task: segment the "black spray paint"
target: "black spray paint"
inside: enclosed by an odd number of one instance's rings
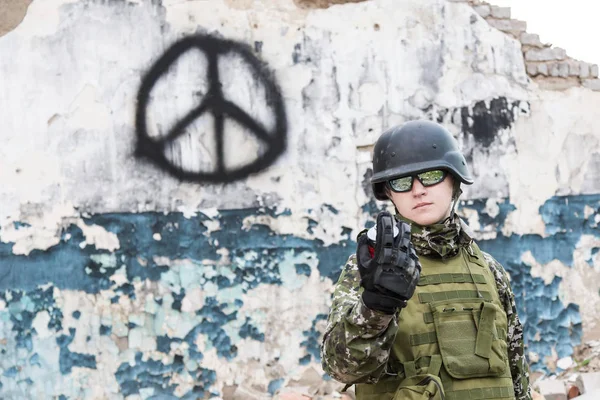
[[[460,112],[463,132],[471,134],[479,144],[485,147],[489,147],[498,135],[499,130],[507,129],[511,127],[515,120],[515,110],[519,108],[519,101],[509,103],[505,97],[491,99],[489,106],[483,101],[476,102],[472,107],[463,107]]]
[[[143,78],[138,95],[136,118],[137,144],[135,156],[148,160],[181,180],[214,183],[227,183],[243,179],[268,167],[284,152],[286,145],[287,123],[283,98],[271,72],[266,64],[257,58],[250,47],[244,44],[207,35],[198,35],[185,38],[175,43],[155,63]],[[191,110],[166,133],[159,138],[153,138],[148,134],[147,119],[147,111],[150,100],[150,93],[158,81],[168,73],[170,67],[174,65],[181,56],[196,49],[204,53],[208,61],[207,80],[209,84],[208,92],[197,107]],[[218,69],[219,60],[230,55],[238,56],[245,62],[255,78],[265,89],[268,108],[273,112],[275,124],[273,129],[269,130],[249,115],[238,106],[224,97]],[[182,135],[193,122],[207,112],[213,114],[217,164],[214,172],[201,172],[185,170],[182,166],[173,164],[167,157],[165,151],[169,144]],[[249,164],[229,171],[225,166],[224,139],[224,128],[225,118],[230,118],[249,131],[265,146],[266,152]],[[256,50],[260,51],[261,46],[255,44]]]

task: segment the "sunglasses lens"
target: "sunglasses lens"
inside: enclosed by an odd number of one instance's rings
[[[405,192],[410,190],[412,186],[412,177],[410,176],[406,176],[408,177],[403,177],[394,179],[389,181],[390,187],[391,187],[393,191],[400,192]]]
[[[432,170],[417,175],[421,183],[425,186],[431,186],[441,182],[443,180],[445,176],[445,172],[441,170]]]

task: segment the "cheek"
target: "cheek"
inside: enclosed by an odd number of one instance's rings
[[[392,192],[391,199],[399,213],[406,216],[411,211],[410,202],[410,193],[398,193]]]
[[[445,200],[449,205],[452,201],[452,196],[454,191],[454,187],[453,182],[451,179],[447,179],[443,182],[444,186],[441,188],[443,189],[443,193],[442,195]]]
[[[452,202],[452,198],[453,188],[452,183],[444,182],[441,186],[437,187],[432,191],[432,195],[434,195],[436,199],[436,203],[439,205],[440,211],[444,211],[450,206]]]

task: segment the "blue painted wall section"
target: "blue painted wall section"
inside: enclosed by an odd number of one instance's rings
[[[0,292],[0,298],[8,305],[7,310],[0,312],[0,318],[5,321],[10,320],[13,326],[15,344],[17,349],[22,348],[30,352],[33,348],[32,335],[36,332],[32,326],[33,320],[38,313],[42,311],[48,312],[50,319],[48,323],[48,329],[58,333],[62,328],[62,323],[63,315],[61,310],[56,306],[53,295],[53,291],[50,286],[49,288],[38,288],[27,293],[16,290],[11,290]]]
[[[61,335],[55,340],[60,348],[59,365],[60,371],[63,375],[70,374],[73,367],[82,367],[96,369],[96,363],[95,356],[87,354],[82,354],[69,351],[68,346],[74,339],[76,328],[69,328],[69,335]]]
[[[142,352],[135,355],[135,364],[123,363],[118,369],[116,373],[116,377],[121,389],[121,393],[125,396],[140,393],[140,389],[145,388],[154,388],[154,396],[173,398],[193,399],[197,398],[205,393],[204,386],[200,385],[196,387],[182,397],[176,397],[172,395],[176,386],[170,383],[172,373],[181,373],[184,369],[183,357],[178,355],[174,356],[173,362],[166,364],[160,361],[151,359],[144,361]],[[202,379],[202,371],[200,370],[197,374],[202,383],[210,385],[215,380],[210,380]]]
[[[312,355],[313,360],[320,362],[320,340],[322,333],[316,329],[317,322],[323,320],[327,320],[327,315],[323,314],[318,314],[315,318],[312,323],[311,329],[303,331],[303,335],[307,338],[299,345],[306,348],[308,354],[300,359],[299,362],[305,364],[309,362]]]
[[[248,232],[242,229],[242,222],[247,216],[268,215],[274,216],[289,215],[289,211],[279,214],[264,209],[224,210],[217,216],[221,228],[207,236],[203,222],[210,219],[203,214],[189,219],[179,213],[111,214],[96,215],[84,221],[90,225],[98,225],[117,235],[121,247],[114,252],[96,249],[94,245],[82,248],[78,245],[85,240],[82,230],[72,224],[63,232],[60,244],[45,251],[33,251],[29,256],[13,255],[12,244],[0,244],[0,296],[7,304],[6,310],[0,312],[0,318],[11,320],[14,339],[18,347],[25,348],[29,357],[37,355],[31,337],[36,334],[31,322],[39,312],[45,310],[52,316],[47,328],[57,333],[56,343],[60,350],[60,374],[69,375],[74,367],[95,369],[96,361],[93,355],[68,351],[68,346],[73,340],[76,330],[62,331],[62,311],[54,305],[53,288],[98,293],[103,290],[115,291],[111,301],[115,305],[121,297],[135,298],[136,294],[132,282],[143,279],[174,281],[170,309],[196,324],[184,338],[173,338],[163,334],[155,334],[157,351],[172,355],[172,346],[185,342],[189,345],[183,357],[167,364],[155,359],[137,362],[142,353],[137,353],[135,366],[125,362],[118,368],[117,379],[123,394],[134,394],[145,388],[153,388],[156,394],[172,396],[175,388],[164,384],[171,373],[184,371],[200,382],[190,396],[206,391],[216,378],[215,372],[201,367],[203,355],[196,345],[197,335],[204,335],[208,348],[214,348],[225,363],[236,358],[237,350],[235,342],[242,338],[264,342],[264,332],[248,317],[240,320],[236,312],[243,306],[242,298],[232,298],[225,301],[209,296],[201,309],[193,313],[181,312],[181,303],[186,293],[185,286],[191,282],[216,285],[219,291],[238,287],[241,296],[261,284],[282,285],[280,267],[290,252],[294,255],[305,254],[308,260],[317,260],[317,267],[322,276],[335,280],[339,272],[340,260],[345,259],[353,247],[348,228],[344,228],[348,239],[326,247],[321,240],[309,240],[289,235],[277,235],[266,225],[253,225]],[[227,266],[228,274],[213,274],[207,278],[202,269],[214,267],[201,264],[204,260],[220,261],[222,256],[217,251],[227,246],[232,263]],[[170,275],[169,267],[154,262],[156,256],[172,259],[188,259],[195,271]],[[318,357],[318,334],[313,325],[302,346],[306,348],[306,356]],[[35,374],[23,367],[25,360],[17,360],[17,365],[9,366],[20,371],[20,376],[6,375],[0,379],[35,378]],[[299,277],[309,276],[312,268],[306,263],[295,263],[291,270]],[[128,283],[118,284],[110,278],[121,265],[125,265]],[[97,336],[109,336],[115,333],[115,327],[103,322],[98,329]],[[232,323],[238,326],[236,337],[231,337],[225,326]],[[156,298],[150,308],[162,308],[164,299]],[[165,316],[153,310],[156,325]],[[282,383],[276,379],[268,387],[273,391]],[[133,330],[139,326],[130,320],[125,329]],[[81,318],[81,311],[71,313],[74,320]],[[154,233],[162,235],[159,242],[152,238]],[[246,257],[250,251],[255,257]],[[4,353],[16,351],[9,348]],[[315,220],[311,226],[319,225]]]
[[[198,348],[196,339],[202,334],[208,350],[213,348],[223,363],[234,361],[238,354],[238,345],[241,339],[265,343],[265,333],[259,321],[240,313],[243,303],[242,295],[250,292],[260,284],[284,285],[282,269],[289,262],[289,255],[303,255],[307,262],[293,261],[287,270],[300,280],[311,275],[310,259],[322,276],[335,282],[347,257],[356,248],[349,227],[341,227],[347,238],[327,247],[318,239],[310,240],[292,235],[278,235],[265,225],[255,224],[248,230],[242,227],[244,217],[268,215],[276,218],[290,213],[277,214],[272,209],[251,209],[222,211],[216,218],[221,228],[208,234],[205,224],[210,218],[202,214],[188,219],[179,213],[106,214],[93,216],[84,220],[88,224],[98,225],[117,235],[121,247],[112,253],[88,245],[82,249],[79,244],[85,240],[82,230],[73,224],[66,229],[59,244],[45,251],[33,251],[29,256],[13,255],[11,243],[0,243],[0,298],[7,305],[0,313],[0,333],[9,340],[0,346],[2,372],[0,382],[4,387],[33,382],[37,374],[34,370],[49,362],[46,355],[51,350],[59,353],[57,373],[67,376],[76,368],[92,370],[98,368],[96,355],[68,350],[80,328],[62,326],[66,316],[55,301],[54,289],[79,291],[92,294],[112,290],[112,303],[117,304],[122,298],[136,298],[134,282],[142,280],[160,281],[172,288],[169,298],[155,297],[146,307],[152,326],[131,318],[124,328],[104,320],[86,340],[115,336],[119,330],[130,331],[143,329],[155,339],[157,350],[167,358],[147,357],[140,350],[135,355],[135,363],[123,361],[115,374],[123,395],[139,393],[143,389],[153,389],[156,397],[175,398],[176,383],[170,382],[168,377],[174,373],[190,375],[197,384],[181,398],[194,398],[200,394],[219,395],[209,388],[217,380],[216,371],[202,366],[205,350]],[[546,369],[542,359],[555,349],[560,357],[572,355],[574,346],[581,343],[582,326],[579,308],[576,304],[563,304],[558,295],[559,277],[548,286],[540,279],[531,277],[529,267],[520,261],[523,252],[531,251],[536,260],[543,264],[556,258],[567,265],[572,265],[574,247],[582,235],[599,236],[593,214],[585,219],[584,206],[591,207],[600,214],[600,195],[552,198],[540,209],[549,237],[530,235],[504,237],[500,232],[506,216],[514,207],[507,202],[499,204],[500,212],[494,218],[485,213],[485,200],[462,203],[461,207],[477,210],[482,226],[490,225],[499,233],[495,239],[480,242],[482,248],[500,261],[511,274],[528,350],[540,354],[540,361],[532,364],[532,369]],[[306,351],[298,360],[299,366],[319,361],[320,322],[326,319],[326,314],[315,314],[311,328],[302,332],[304,340],[298,345]],[[192,284],[216,287],[215,292],[204,299],[203,306],[192,312],[182,312],[182,302]],[[178,314],[190,328],[184,336],[174,338],[158,329],[167,313]],[[48,312],[47,328],[54,336],[54,343],[36,341],[37,333],[32,323],[40,312]],[[230,262],[218,268],[202,263],[207,260],[223,261],[219,249],[228,248]],[[156,262],[157,257],[189,261],[177,270]],[[121,266],[125,266],[127,282],[119,284],[111,278]],[[67,314],[76,324],[85,319],[85,313],[76,310]],[[267,389],[273,393],[284,381],[273,378]],[[370,203],[364,209],[378,211],[381,203]],[[187,343],[185,350],[174,353],[183,343]],[[152,239],[155,232],[161,235],[161,241]],[[313,220],[309,230],[319,223]],[[45,343],[42,349],[35,343]]]
[[[527,349],[540,355],[539,361],[530,363],[532,370],[544,370],[548,373],[548,368],[544,363],[544,356],[551,356],[553,347],[560,358],[572,355],[574,346],[581,344],[583,330],[578,304],[565,304],[559,299],[558,290],[561,278],[557,277],[547,286],[541,278],[532,278],[529,266],[521,262],[521,255],[529,250],[539,264],[547,264],[555,258],[571,268],[573,261],[573,252],[582,235],[600,236],[600,232],[594,219],[596,214],[600,214],[600,195],[580,195],[582,196],[554,197],[548,200],[540,209],[540,214],[546,225],[546,233],[550,236],[543,238],[538,235],[519,235],[503,236],[500,231],[503,226],[506,214],[513,207],[507,203],[499,204],[500,212],[494,219],[485,213],[485,200],[474,201],[472,205],[462,205],[479,211],[481,226],[492,224],[499,234],[494,240],[480,241],[480,247],[494,256],[511,275],[513,289],[517,298],[518,311],[523,324]],[[586,206],[596,211],[586,218],[584,210]]]

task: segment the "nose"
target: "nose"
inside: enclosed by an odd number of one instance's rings
[[[412,192],[413,196],[418,197],[419,197],[425,194],[426,193],[426,189],[421,183],[418,179],[414,179],[412,188]]]

